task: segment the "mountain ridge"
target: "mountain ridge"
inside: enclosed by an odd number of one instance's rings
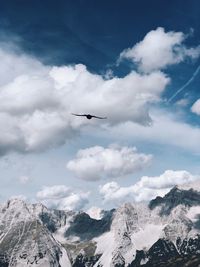
[[[200,190],[189,187],[181,188],[177,186],[171,189],[164,197],[158,197],[150,201],[149,204],[141,203],[126,203],[116,209],[104,212],[102,218],[97,220],[90,217],[86,212],[65,211],[49,209],[40,203],[34,204],[29,204],[22,200],[16,199],[9,200],[5,203],[0,205],[0,266],[5,267],[11,266],[16,267],[32,266],[51,267],[79,267],[90,266],[101,267],[152,266],[181,266],[177,265],[180,261],[183,266],[198,266],[200,254]]]

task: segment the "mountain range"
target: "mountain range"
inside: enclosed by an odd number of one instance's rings
[[[86,213],[82,211],[77,212],[49,209],[40,203],[35,204],[31,204],[19,199],[12,199],[0,205],[0,267],[23,267],[27,266],[36,267],[109,267],[169,267],[195,267],[200,266],[200,183],[174,187],[163,197],[157,197],[148,203],[126,203],[116,209],[101,212],[101,219],[92,218]]]

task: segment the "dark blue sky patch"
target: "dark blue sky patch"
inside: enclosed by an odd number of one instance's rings
[[[80,0],[38,1],[40,0],[30,1],[24,0],[6,1],[0,0],[0,30],[5,33],[19,36],[21,39],[21,46],[23,50],[40,58],[44,63],[51,64],[60,65],[72,63],[83,63],[92,71],[100,73],[106,66],[114,63],[122,50],[133,45],[137,42],[142,40],[145,34],[151,30],[161,26],[167,30],[181,31],[187,33],[193,27],[195,38],[189,39],[190,45],[195,44],[199,41],[199,0],[185,1],[176,0],[174,1],[161,1],[157,0],[149,1],[139,1],[125,0],[111,1],[99,0],[95,1],[91,0]],[[118,72],[127,73],[127,67],[125,63]]]

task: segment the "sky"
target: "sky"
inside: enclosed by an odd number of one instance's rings
[[[163,197],[174,185],[193,182],[200,179],[200,45],[200,1],[163,0],[141,1],[124,0],[96,1],[89,0],[27,1],[23,0],[7,1],[0,0],[0,122],[1,126],[0,139],[0,202],[16,197],[32,202],[41,202],[50,208],[82,210],[86,210],[91,213],[98,213],[100,209],[110,209],[128,201],[148,201],[158,195]],[[103,120],[75,117],[70,113],[93,114],[108,118]]]

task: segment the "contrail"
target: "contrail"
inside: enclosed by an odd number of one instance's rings
[[[200,64],[195,71],[190,79],[178,90],[176,90],[178,91],[173,94],[175,95],[173,95],[168,99],[167,103],[171,102],[171,100],[172,100],[181,92],[189,85],[190,85],[195,78],[198,74],[200,70]]]

